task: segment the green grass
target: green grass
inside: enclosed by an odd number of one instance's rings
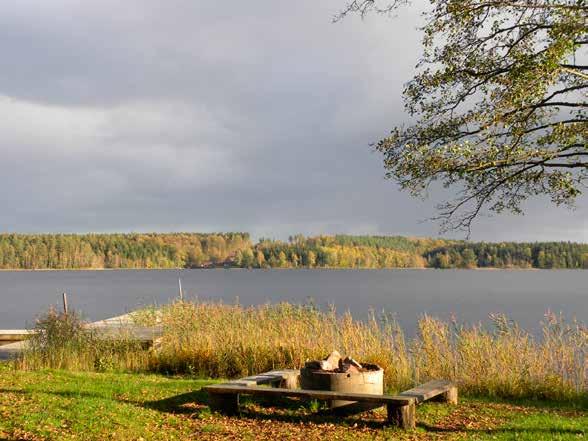
[[[345,418],[314,414],[315,406],[293,401],[286,407],[268,407],[257,400],[245,400],[242,418],[229,418],[210,413],[205,395],[200,387],[215,381],[154,375],[107,373],[77,373],[59,370],[19,371],[0,364],[0,440],[142,440],[235,439],[332,439],[493,440],[578,440],[588,436],[588,409],[584,403],[559,403],[551,401],[512,401],[471,398],[462,399],[458,407],[428,402],[417,409],[418,428],[414,431],[407,432],[385,427],[383,410]]]

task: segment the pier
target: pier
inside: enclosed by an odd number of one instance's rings
[[[115,339],[118,337],[128,338],[140,342],[146,346],[152,345],[154,340],[162,335],[162,331],[160,327],[142,327],[135,324],[131,313],[97,321],[87,324],[87,328],[97,331],[101,337]],[[33,330],[19,329],[21,330],[0,330],[0,360],[8,360],[17,357],[27,346],[27,339],[36,332]]]

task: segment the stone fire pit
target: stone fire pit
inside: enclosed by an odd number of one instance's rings
[[[310,361],[305,364],[305,367],[300,370],[300,385],[302,389],[371,394],[383,395],[383,376],[384,370],[380,367],[374,364],[360,363],[350,357],[342,358],[338,351],[333,351],[326,359],[318,361]],[[350,401],[333,400],[329,402],[329,407],[332,409],[350,405],[355,403]]]

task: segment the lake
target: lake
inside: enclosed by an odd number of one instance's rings
[[[245,305],[284,301],[306,303],[311,297],[320,308],[333,303],[339,311],[350,310],[356,318],[366,318],[370,308],[392,312],[409,333],[413,332],[416,319],[422,312],[448,319],[453,315],[460,321],[470,323],[488,320],[488,313],[504,312],[528,329],[536,329],[547,309],[588,322],[588,271],[576,270],[311,270],[264,270],[213,269],[203,270],[30,271],[0,271],[0,329],[24,328],[34,323],[34,317],[52,304],[60,305],[62,292],[67,291],[70,308],[80,310],[86,318],[97,320],[121,314],[145,305],[166,303],[178,296],[178,275],[179,273],[186,298],[213,299],[231,303],[236,300]]]

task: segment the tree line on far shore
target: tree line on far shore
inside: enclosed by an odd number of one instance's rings
[[[289,238],[288,242],[275,241],[262,239],[254,248],[240,251],[237,255],[235,261],[236,266],[247,267],[295,268],[299,267],[316,268],[512,268],[540,268],[544,269],[567,268],[573,269],[588,268],[588,244],[565,242],[542,242],[528,243],[506,242],[496,243],[476,242],[394,236],[359,236],[337,235],[306,238],[302,236],[296,236]]]
[[[542,242],[528,243],[506,242],[497,243],[456,241],[452,240],[395,236],[357,236],[345,235],[306,237],[299,235],[290,237],[288,241],[261,239],[254,245],[247,233],[136,233],[130,234],[0,234],[0,269],[84,269],[237,267],[246,268],[468,268],[568,268],[573,269],[588,268],[588,244],[565,242]]]
[[[0,234],[0,269],[63,269],[172,268],[212,266],[228,261],[240,250],[251,246],[248,233],[228,233],[208,234],[186,233],[151,233],[147,234],[41,234]]]

